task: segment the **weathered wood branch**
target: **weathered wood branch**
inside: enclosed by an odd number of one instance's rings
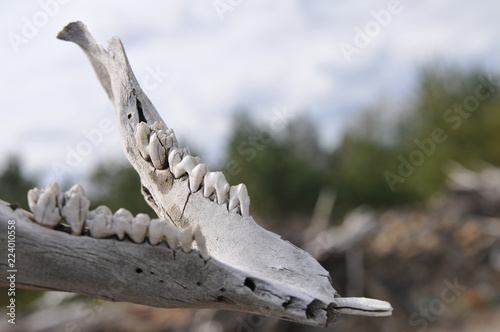
[[[88,220],[90,214],[99,215],[100,211],[87,213],[89,203],[79,198],[80,188],[61,196],[51,187],[41,191],[37,189],[30,193],[30,207],[37,217],[19,209],[14,210],[6,203],[1,203],[0,220],[4,237],[5,223],[10,219],[16,220],[18,229],[19,271],[18,280],[21,285],[82,293],[95,297],[165,307],[219,308],[258,313],[312,325],[325,326],[336,320],[341,313],[374,316],[388,316],[393,311],[389,303],[372,299],[340,297],[332,286],[328,272],[309,254],[256,224],[249,212],[250,200],[244,184],[230,187],[221,172],[209,172],[209,167],[198,158],[191,156],[187,148],[179,148],[175,135],[166,125],[139,85],[131,69],[120,40],[116,37],[111,38],[107,50],[97,44],[80,21],[68,25],[59,33],[58,38],[74,42],[79,45],[89,58],[100,81],[114,105],[118,121],[119,132],[125,154],[140,176],[144,197],[159,216],[184,231],[178,234],[189,234],[186,230],[201,229],[206,239],[198,249],[189,253],[143,242],[138,244],[124,239],[124,231],[117,225],[92,233],[92,220]],[[90,225],[90,235],[108,236],[108,231],[116,231],[118,238],[96,239],[86,235],[78,236],[65,233],[65,226],[59,225],[59,215],[69,223],[73,234],[79,235],[84,224]],[[129,237],[143,239],[136,231],[130,230]],[[160,236],[150,226],[149,237]],[[43,228],[38,222],[59,230]],[[114,280],[118,285],[108,286]]]

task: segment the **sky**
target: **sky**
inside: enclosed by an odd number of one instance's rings
[[[306,112],[318,126],[321,142],[326,146],[336,145],[347,127],[365,109],[382,101],[400,101],[411,95],[416,85],[420,68],[437,62],[464,68],[479,67],[495,73],[500,69],[500,44],[498,40],[500,3],[483,0],[473,1],[394,1],[337,1],[299,0],[268,1],[256,0],[164,1],[27,0],[0,2],[0,89],[1,93],[0,168],[9,154],[21,156],[26,173],[38,175],[42,185],[55,181],[82,179],[98,162],[119,163],[126,160],[118,137],[114,110],[83,52],[74,44],[58,40],[54,37],[67,23],[78,20],[84,22],[97,41],[105,45],[111,36],[118,36],[122,41],[137,79],[169,127],[174,129],[182,145],[189,144],[211,165],[221,160],[229,133],[232,115],[236,109],[246,109],[261,126],[272,128],[273,119],[285,113],[285,120]],[[396,108],[390,116],[399,116]]]

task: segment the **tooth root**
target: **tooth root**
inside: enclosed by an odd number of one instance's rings
[[[209,166],[206,164],[202,163],[197,165],[193,168],[189,174],[189,182],[190,190],[193,194],[194,193],[198,191],[206,173],[209,171]]]
[[[166,239],[168,245],[170,249],[175,250],[179,247],[180,244],[179,239],[180,232],[179,231],[175,226],[167,222],[166,222],[163,228],[163,233]]]
[[[113,217],[112,213],[108,207],[104,206],[100,206],[93,210],[88,212],[86,221],[91,237],[98,238],[102,238],[111,236],[115,234],[113,227]]]
[[[132,220],[133,220],[133,215],[127,210],[123,208],[118,209],[113,216],[113,229],[115,233],[120,240],[124,240],[125,234],[129,232]]]
[[[179,173],[177,169],[177,165],[181,162],[181,150],[177,148],[173,148],[169,150],[168,160],[169,166],[171,171],[175,178],[179,178],[182,174],[179,175]]]
[[[191,251],[192,249],[191,247],[193,239],[193,230],[191,226],[188,226],[188,227],[184,229],[180,232],[179,239],[180,244],[183,251],[187,253]]]
[[[240,206],[240,210],[241,214],[245,217],[249,216],[249,212],[250,198],[249,198],[246,186],[244,184],[240,184],[237,186],[232,186],[230,189],[230,197],[228,206],[228,210],[230,211]]]
[[[51,183],[45,187],[47,188],[41,190],[37,188],[32,189],[28,194],[28,201],[31,209],[37,222],[48,227],[53,228],[58,225],[61,220],[60,210],[57,205],[58,198],[60,191],[59,186],[55,183]]]
[[[83,189],[80,185],[74,185],[70,190],[63,194],[59,194],[59,206],[61,213],[61,215],[71,227],[72,233],[74,235],[80,235],[82,231],[89,209],[90,204],[89,200],[85,197],[85,193]]]
[[[162,240],[164,236],[164,232],[163,232],[166,221],[161,219],[152,219],[149,225],[148,234],[149,232],[149,240],[150,244],[154,246],[159,244]]]
[[[157,133],[154,133],[150,138],[148,149],[150,155],[151,161],[156,169],[163,169],[166,165],[166,152],[165,148],[161,144],[158,138]]]
[[[141,122],[136,126],[135,130],[134,135],[137,146],[138,149],[143,159],[144,159],[149,162],[150,158],[149,152],[148,150],[149,138],[151,131],[147,124],[143,122]]]
[[[196,242],[198,250],[202,258],[206,261],[210,259],[210,255],[208,252],[206,245],[206,240],[200,229],[199,224],[194,227],[193,233],[194,241]]]
[[[127,233],[132,240],[137,243],[143,243],[150,224],[150,217],[146,214],[140,213],[136,215],[136,216],[132,221],[130,228],[130,229]]]

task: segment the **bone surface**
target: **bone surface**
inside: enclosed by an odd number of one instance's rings
[[[134,130],[140,122],[146,122],[152,132],[169,129],[139,85],[131,69],[122,45],[117,37],[112,38],[107,49],[97,44],[81,22],[70,23],[60,34],[59,38],[77,43],[87,55],[116,110],[119,132],[125,154],[140,176],[143,190],[147,201],[160,218],[167,220],[182,229],[179,239],[183,249],[189,250],[187,243],[193,240],[193,228],[198,224],[203,232],[211,259],[204,263],[211,267],[222,266],[225,272],[216,277],[225,290],[223,298],[229,298],[230,302],[213,306],[213,299],[222,297],[212,293],[193,290],[196,294],[181,300],[182,305],[195,297],[198,307],[222,307],[263,314],[317,326],[326,326],[336,320],[344,308],[341,299],[331,284],[328,273],[312,256],[276,235],[260,227],[248,213],[249,199],[244,186],[235,186],[230,196],[230,202],[226,205],[229,188],[222,174],[206,173],[204,177],[204,190],[195,191],[181,174],[189,173],[187,165],[176,167],[190,154],[186,148],[180,149],[174,146],[168,152],[168,168],[160,171],[142,156],[142,137],[138,143]],[[374,303],[352,301],[348,302],[362,307],[357,314],[372,315],[374,310],[363,310]],[[203,268],[192,268],[190,274],[205,273]],[[229,205],[238,211],[237,206],[242,214],[228,212]],[[205,298],[211,299],[211,305],[202,306]],[[290,298],[294,299],[293,305],[283,306]],[[149,227],[150,231],[157,226],[152,220]],[[195,253],[186,253],[180,250],[179,255],[188,256]],[[216,202],[209,199],[215,192]],[[212,284],[214,290],[221,288]],[[159,246],[151,249],[163,248],[167,246]],[[388,303],[385,311],[390,311]],[[192,160],[195,165],[201,162]]]

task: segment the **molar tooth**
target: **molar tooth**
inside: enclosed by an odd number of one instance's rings
[[[183,251],[187,253],[191,251],[192,249],[191,247],[193,239],[193,230],[191,226],[188,226],[180,232],[179,239],[180,244]]]
[[[150,127],[151,131],[166,130],[164,131],[168,130],[168,129],[165,123],[163,122],[155,121]]]
[[[161,144],[162,144],[166,151],[167,156],[169,151],[173,146],[174,146],[172,137],[168,135],[167,131],[161,130],[157,132],[158,138]]]
[[[171,148],[169,152],[168,159],[169,166],[171,171],[175,178],[179,178],[180,176],[177,172],[176,170],[177,166],[181,161],[181,150],[177,148]]]
[[[179,148],[179,145],[175,134],[173,130],[173,129],[170,129],[170,128],[166,130],[167,135],[170,137],[171,137],[173,146],[177,148]]]
[[[215,190],[216,194],[216,201],[219,205],[223,204],[227,201],[227,197],[230,187],[225,178],[224,174],[221,172],[207,172],[204,178],[204,196],[208,198],[212,195]]]
[[[81,235],[83,227],[86,219],[90,204],[89,200],[86,198],[85,193],[83,187],[76,183],[70,190],[63,194],[60,194],[58,200],[60,212],[62,217],[67,221],[71,228],[73,235]]]
[[[188,173],[189,174],[196,165],[196,163],[195,165],[196,160],[194,157],[190,156],[185,156],[178,164],[174,166],[174,175],[177,179],[178,178],[186,173]]]
[[[136,215],[136,216],[132,221],[129,231],[127,233],[132,240],[137,243],[141,243],[144,241],[148,228],[150,224],[150,218],[147,214],[141,213],[140,213]]]
[[[125,233],[129,233],[132,220],[133,220],[133,215],[127,210],[123,208],[118,209],[113,216],[113,230],[120,240],[123,240],[125,236]]]
[[[154,167],[157,169],[162,169],[165,167],[166,161],[166,152],[164,146],[162,146],[157,135],[157,133],[153,133],[150,138],[148,149],[150,157]]]
[[[209,166],[206,164],[202,163],[197,165],[189,172],[188,170],[189,177],[189,181],[190,191],[193,193],[197,191],[200,187],[202,181],[203,181],[205,175],[209,170]]]
[[[113,217],[112,213],[108,207],[104,206],[100,206],[93,210],[88,212],[86,222],[90,232],[91,237],[98,238],[102,238],[111,236],[115,234],[113,227]]]
[[[138,123],[135,129],[134,135],[137,146],[138,149],[143,159],[147,161],[151,160],[150,159],[149,151],[148,150],[149,138],[151,131],[147,124],[143,122],[139,122],[141,123]]]
[[[249,216],[250,197],[249,198],[246,186],[244,184],[240,184],[237,186],[232,186],[230,190],[230,197],[229,201],[228,210],[230,211],[236,208],[239,203],[241,214],[242,216],[247,217]]]
[[[159,244],[162,240],[164,236],[163,229],[164,231],[164,226],[166,223],[166,221],[162,219],[152,219],[149,225],[149,240],[150,244],[154,246]]]
[[[175,226],[168,222],[166,222],[163,228],[163,233],[165,236],[168,245],[170,249],[175,250],[179,247],[180,243],[179,242],[179,237],[180,233],[178,229]]]
[[[58,184],[54,182],[46,186],[46,188],[41,190],[37,188],[32,189],[28,194],[28,199],[30,206],[30,208],[34,215],[36,221],[43,225],[53,228],[58,225],[61,220],[60,210],[57,205],[57,199],[60,192]]]
[[[210,259],[210,255],[208,252],[206,245],[206,240],[200,229],[199,225],[198,224],[194,227],[193,234],[194,240],[197,244],[198,250],[202,258],[206,261]]]

